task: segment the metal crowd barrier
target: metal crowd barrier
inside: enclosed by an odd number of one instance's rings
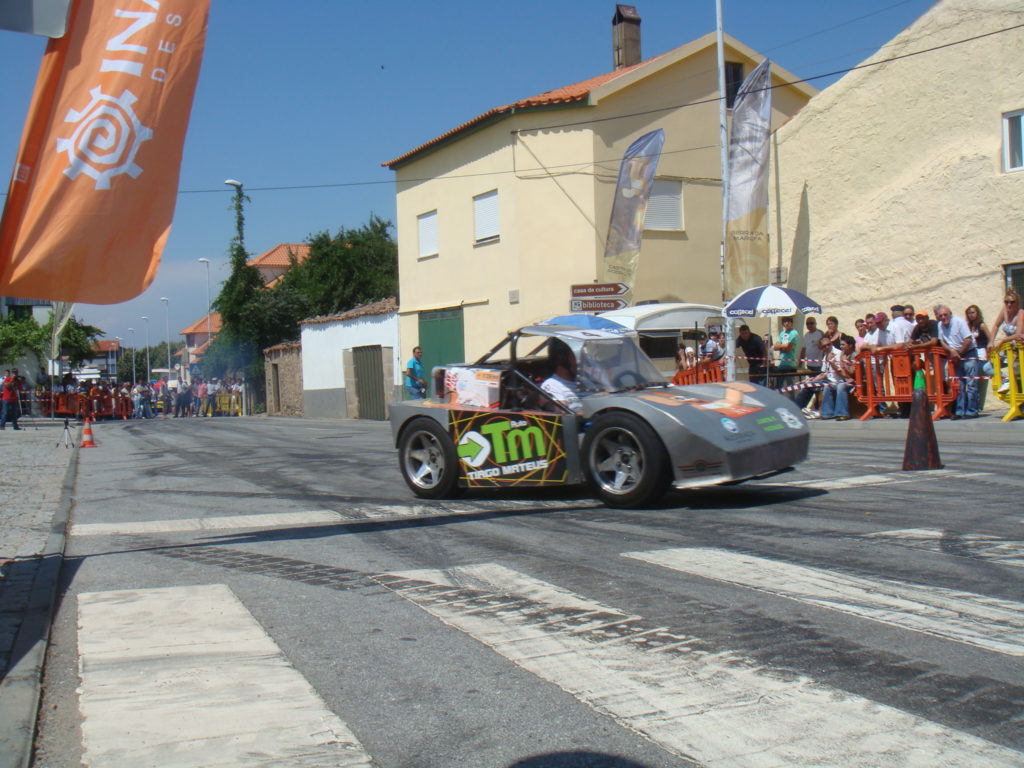
[[[210,399],[208,395],[206,400],[202,405],[202,411],[203,415],[216,416],[241,416],[242,412],[242,401],[240,393],[217,393],[213,398],[214,402],[212,414],[209,409]]]
[[[956,401],[961,382],[956,377],[956,365],[943,347],[934,346],[915,350],[897,349],[889,351],[862,350],[855,358],[858,364],[855,370],[856,383],[853,395],[866,406],[866,413],[859,419],[863,421],[878,416],[878,405],[891,403],[909,403],[913,401],[915,371],[924,371],[927,397],[933,408],[932,420],[951,415],[947,408]]]
[[[1022,410],[1024,403],[1020,370],[1020,363],[1024,349],[1018,342],[1010,340],[1003,342],[998,348],[991,351],[990,358],[993,367],[992,390],[995,395],[1009,406],[1009,410],[1002,420],[1005,422],[1024,417]],[[1007,392],[1000,392],[1002,381],[1005,375],[1009,385]]]

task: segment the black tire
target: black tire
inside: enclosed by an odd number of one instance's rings
[[[451,438],[437,422],[429,418],[421,417],[413,420],[402,431],[399,441],[399,463],[402,476],[413,493],[420,497],[434,499],[449,498],[457,494],[459,469],[458,458]]]
[[[583,460],[588,479],[598,494],[608,506],[623,508],[641,507],[665,492],[669,479],[667,453],[656,433],[642,418],[627,412],[615,412],[598,416],[588,428],[583,443]]]

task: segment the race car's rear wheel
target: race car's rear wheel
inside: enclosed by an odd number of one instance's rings
[[[435,499],[448,498],[456,493],[458,478],[458,459],[451,438],[437,422],[428,418],[417,418],[406,426],[401,434],[399,442],[399,463],[404,480],[416,496]]]
[[[642,419],[630,413],[621,412],[605,414],[596,418],[587,431],[583,444],[583,453],[589,477],[597,492],[609,506],[629,508],[642,506],[665,492],[668,479],[666,451],[653,429]]]

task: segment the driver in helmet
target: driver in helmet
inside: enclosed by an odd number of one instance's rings
[[[548,359],[553,373],[542,383],[540,388],[550,399],[567,407],[575,413],[583,413],[583,407],[576,378],[577,368],[576,358],[573,352],[565,343],[558,339],[552,338],[548,346]]]

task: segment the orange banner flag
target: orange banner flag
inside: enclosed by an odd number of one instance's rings
[[[174,212],[183,145],[204,47],[209,0],[73,0],[66,36],[49,42],[40,70],[0,225],[0,295],[17,297],[106,304],[129,300],[144,291],[155,276]]]

